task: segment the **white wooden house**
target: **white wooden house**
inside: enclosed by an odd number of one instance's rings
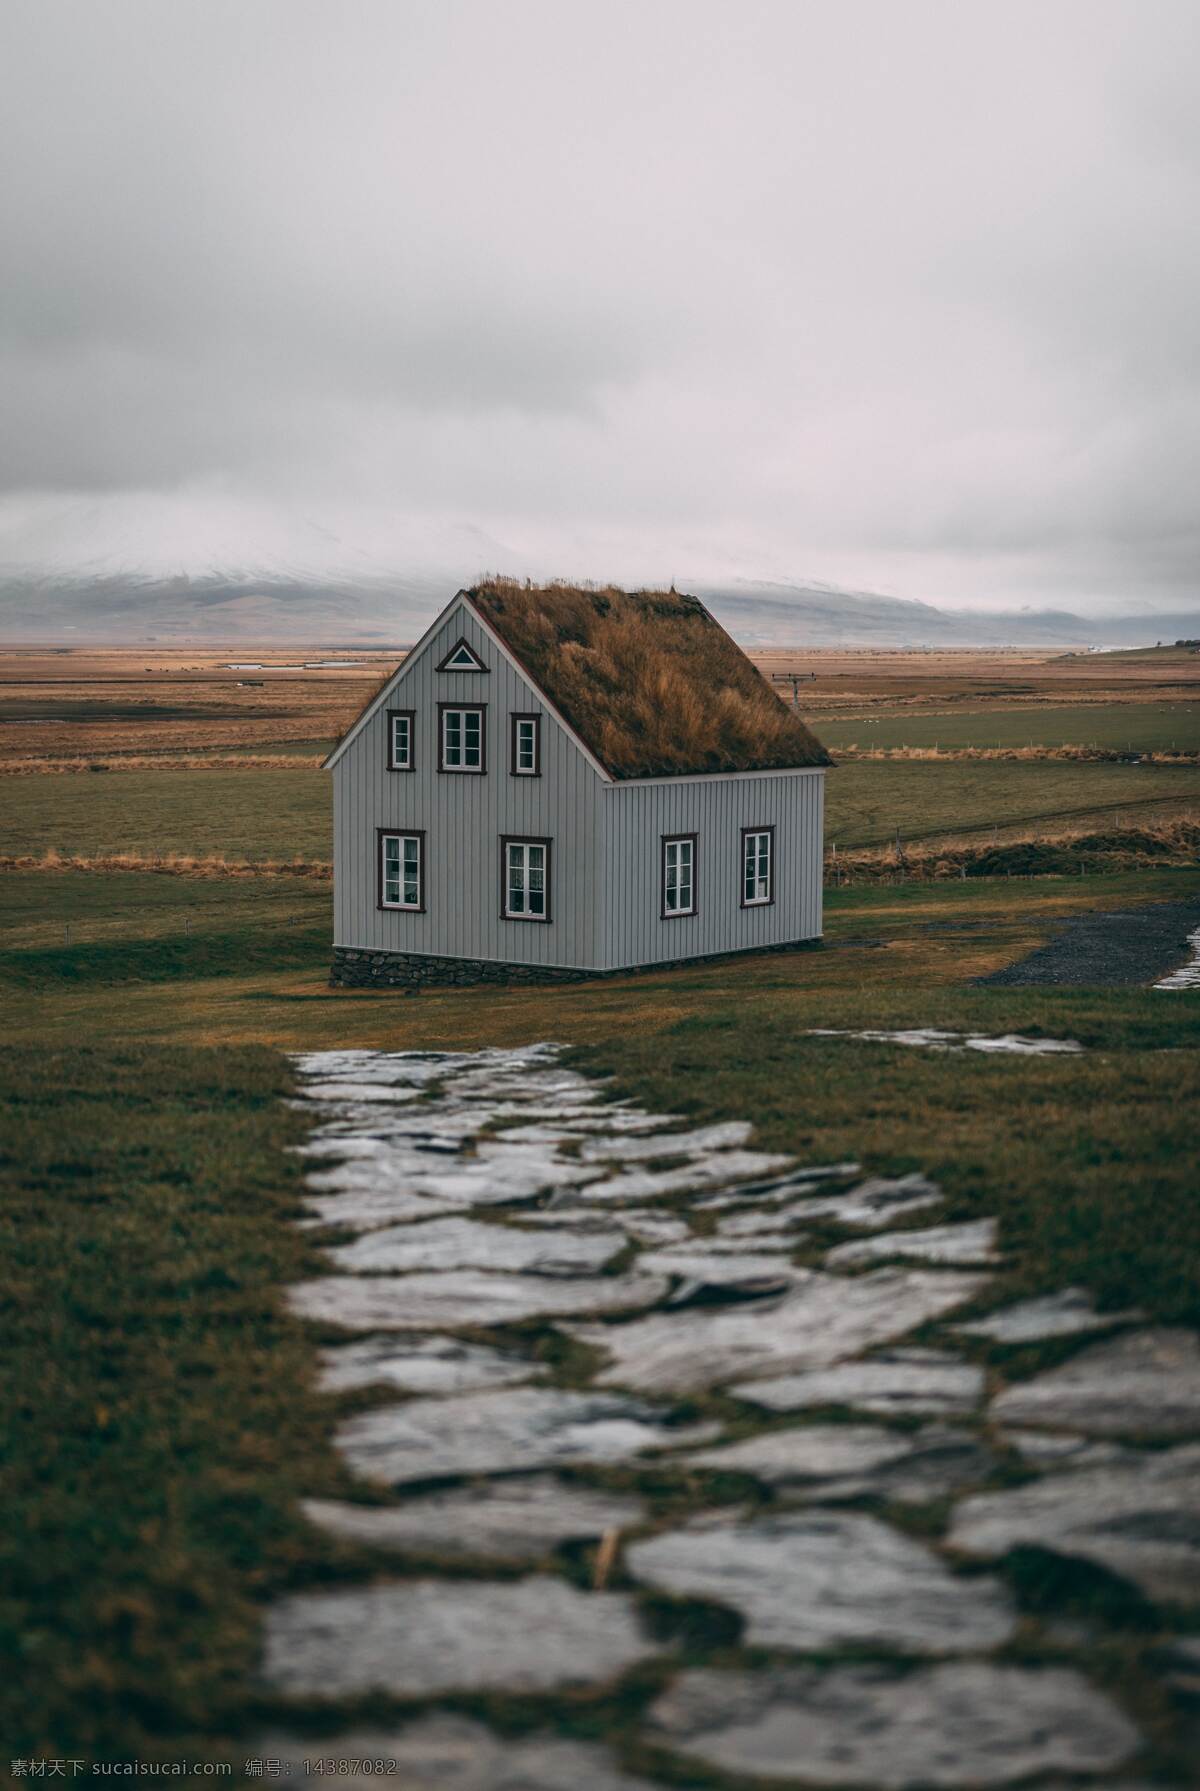
[[[335,983],[411,985],[430,982],[566,980],[728,953],[786,949],[821,935],[824,750],[698,600],[675,593],[528,587],[497,580],[457,594],[350,728],[326,762],[334,775]]]

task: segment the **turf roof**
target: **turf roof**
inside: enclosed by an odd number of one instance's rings
[[[537,588],[490,580],[462,594],[495,630],[530,677],[614,778],[817,767],[831,763],[821,744],[766,683],[745,654],[696,598],[674,592],[586,589],[558,584]]]

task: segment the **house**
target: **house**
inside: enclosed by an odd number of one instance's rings
[[[335,985],[495,981],[560,981],[729,953],[787,949],[821,935],[824,750],[697,599],[676,593],[526,586],[498,579],[458,593],[352,725],[326,762],[334,775]]]

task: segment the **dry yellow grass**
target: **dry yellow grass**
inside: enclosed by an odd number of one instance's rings
[[[839,886],[892,880],[902,875],[906,880],[923,881],[1013,875],[1063,875],[1200,865],[1200,818],[1179,817],[1132,828],[1056,830],[1051,833],[1028,830],[1008,834],[1002,842],[950,841],[843,852],[826,853],[827,881]]]
[[[493,579],[466,593],[470,601],[502,637],[510,650],[610,773],[619,778],[826,765],[828,759],[819,742],[765,682],[752,663],[697,599],[674,592],[589,589],[561,584],[538,588]]]
[[[1125,763],[1131,760],[1144,764],[1191,766],[1200,763],[1200,752],[1185,750],[1165,750],[1134,752],[1097,746],[1075,745],[983,748],[970,746],[951,748],[912,746],[882,747],[859,747],[855,742],[835,748],[837,760],[881,761],[890,760],[947,762],[956,761],[1036,761],[1045,760],[1083,762]]]
[[[130,753],[115,757],[86,757],[60,758],[32,757],[0,761],[0,776],[47,775],[141,771],[218,770],[294,770],[319,768],[324,762],[322,755],[294,755],[270,754],[231,756],[197,754],[178,756],[139,754]]]
[[[333,868],[330,862],[317,860],[263,861],[234,860],[215,855],[206,856],[176,853],[153,856],[134,852],[99,855],[66,855],[51,851],[39,856],[31,854],[0,856],[0,871],[82,872],[130,871],[213,879],[298,877],[332,881]]]

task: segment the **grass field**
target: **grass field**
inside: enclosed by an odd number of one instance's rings
[[[215,854],[239,860],[329,859],[331,851],[331,786],[328,773],[282,768],[273,770],[145,771],[4,780],[0,855],[41,854],[51,850],[75,857],[119,852]],[[884,843],[899,831],[907,839],[1097,815],[1169,814],[1200,806],[1200,768],[1057,762],[867,762],[838,765],[827,780],[826,839],[846,847]]]
[[[1077,745],[1136,752],[1200,749],[1200,701],[1143,703],[1047,705],[1032,707],[985,708],[937,713],[904,711],[855,719],[814,716],[811,721],[825,744],[834,752],[856,744],[859,748],[937,747],[941,749]]]
[[[1200,893],[1200,869],[1097,878],[831,891],[825,949],[549,990],[425,992],[417,999],[327,989],[329,887],[299,879],[250,885],[137,875],[15,874],[0,878],[0,990],[7,1030],[0,1070],[0,1300],[7,1341],[0,1377],[6,1445],[0,1475],[0,1649],[18,1667],[0,1680],[0,1721],[10,1752],[147,1759],[223,1757],[274,1718],[251,1691],[261,1604],[279,1591],[377,1571],[368,1551],[328,1542],[299,1521],[297,1498],[346,1494],[329,1438],[336,1406],[311,1391],[311,1338],[280,1309],[278,1287],[305,1271],[307,1243],[283,1222],[296,1202],[298,1117],[280,1102],[290,1078],[280,1047],[365,1044],[395,1048],[469,1046],[555,1037],[658,1111],[755,1120],[763,1143],[824,1161],[855,1155],[873,1172],[927,1171],[946,1187],[949,1218],[998,1214],[1008,1266],[992,1296],[1085,1283],[1107,1305],[1137,1304],[1161,1319],[1200,1322],[1200,1209],[1194,1196],[1194,1116],[1200,1097],[1200,1003],[1148,990],[979,989],[969,980],[1028,950],[1066,913]],[[905,1023],[1074,1035],[1089,1048],[1076,1059],[954,1058],[808,1035],[809,1028]],[[1181,1742],[1152,1685],[1161,1621],[1139,1602],[1096,1670],[1135,1709],[1154,1740],[1151,1764],[1179,1767]],[[649,1684],[608,1705],[565,1699],[541,1711],[576,1733],[630,1722]],[[1028,1581],[1014,1563],[1014,1591],[1079,1620],[1110,1587]],[[572,1372],[545,1328],[529,1327],[529,1342],[566,1384]],[[490,1701],[493,1719],[520,1721],[520,1706]],[[678,1498],[647,1474],[647,1496]]]

